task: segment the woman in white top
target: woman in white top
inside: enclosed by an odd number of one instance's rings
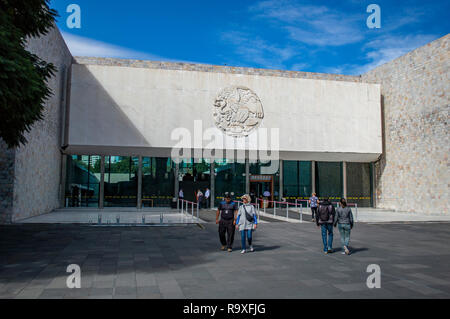
[[[247,193],[241,197],[244,204],[239,207],[236,223],[236,227],[241,233],[242,254],[246,252],[246,243],[247,239],[250,247],[250,251],[254,251],[252,244],[252,234],[253,230],[257,228],[257,216],[256,211],[254,207],[250,202],[250,197]]]

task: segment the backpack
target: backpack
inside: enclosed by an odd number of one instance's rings
[[[332,210],[332,206],[331,204],[326,206],[324,205],[319,205],[318,212],[318,216],[320,221],[326,222],[329,221]]]

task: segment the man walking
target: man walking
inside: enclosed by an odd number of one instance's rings
[[[225,200],[220,203],[216,215],[216,224],[219,224],[219,237],[222,245],[220,249],[225,250],[226,247],[229,253],[231,252],[234,239],[236,218],[237,214],[237,207],[236,203],[232,201],[230,195],[226,192]],[[218,220],[220,215],[220,221]]]
[[[309,199],[309,203],[311,208],[312,218],[312,222],[316,221],[315,220],[315,216],[317,215],[318,199],[316,195],[316,193],[312,193],[312,195]]]
[[[205,196],[205,208],[208,209],[209,207],[210,201],[209,203],[210,197],[210,191],[208,187],[207,187],[205,191],[204,198]]]
[[[324,201],[320,201],[316,217],[316,225],[321,227],[322,238],[324,247],[324,252],[325,254],[333,252],[332,246],[333,240],[333,227],[335,216],[335,210],[334,206],[330,203],[328,198],[325,198]]]

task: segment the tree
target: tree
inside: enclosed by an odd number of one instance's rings
[[[30,37],[38,37],[46,34],[54,25],[54,20],[57,15],[56,11],[49,8],[49,0],[0,0],[0,125],[0,137],[5,141],[9,148],[17,147],[26,143],[25,133],[30,131],[35,122],[43,119],[44,102],[53,94],[47,85],[47,80],[53,76],[56,69],[53,64],[45,62],[37,56],[25,50],[26,39]]]

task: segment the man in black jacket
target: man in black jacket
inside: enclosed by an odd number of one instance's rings
[[[330,203],[328,198],[326,198],[318,204],[319,205],[316,217],[316,225],[321,227],[322,238],[324,247],[325,254],[333,252],[332,246],[333,240],[333,227],[335,216],[335,210],[334,206]]]

